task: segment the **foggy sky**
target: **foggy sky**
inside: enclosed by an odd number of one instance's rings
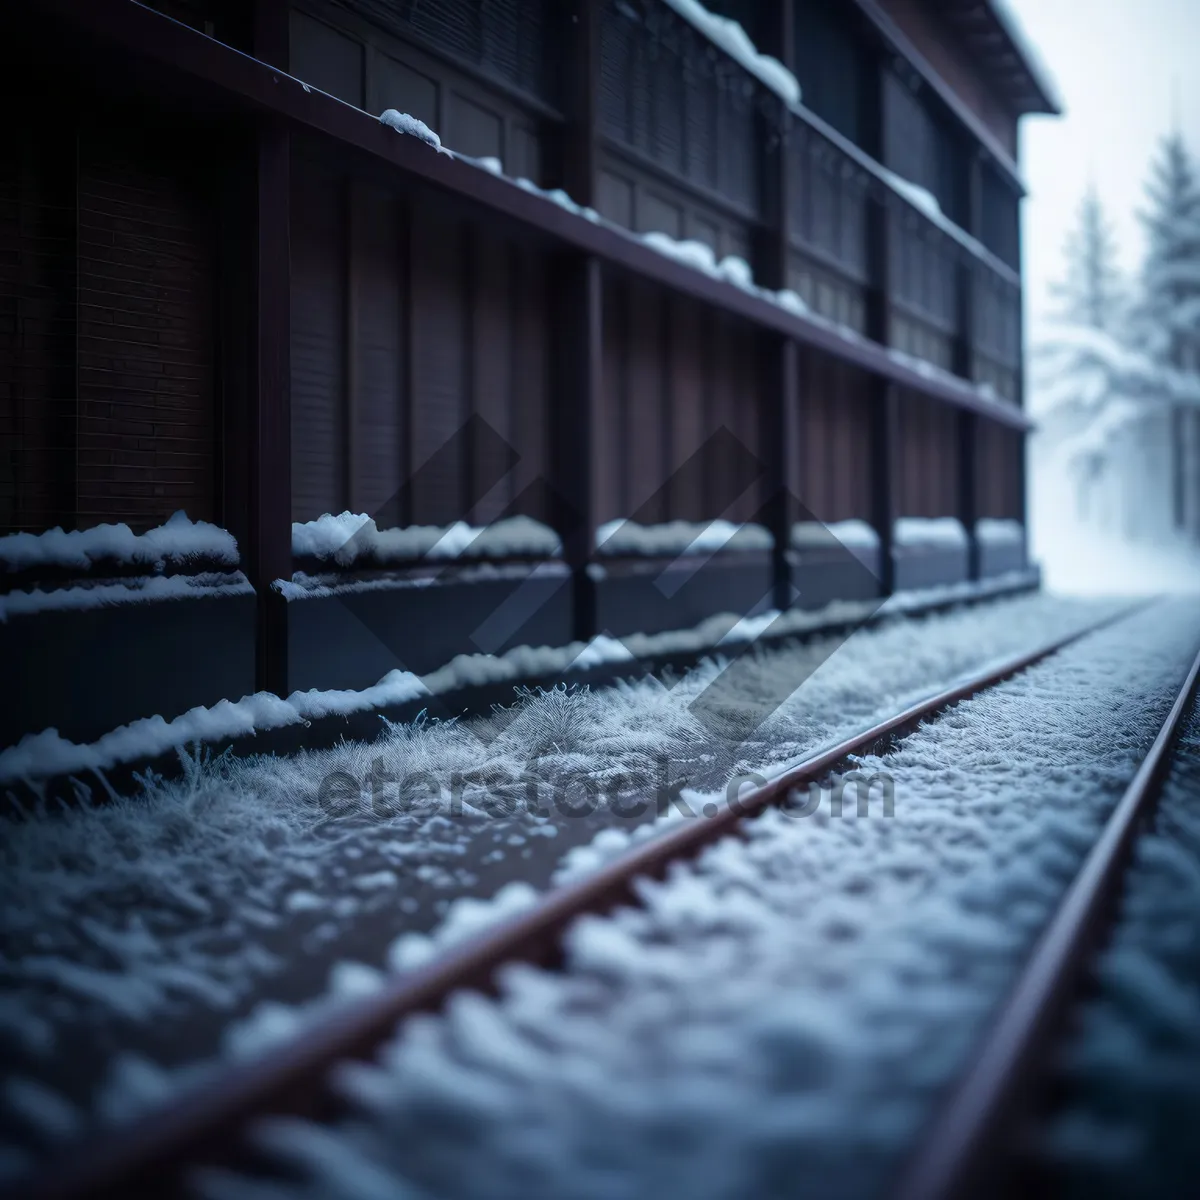
[[[1028,330],[1036,336],[1038,319],[1047,309],[1047,284],[1062,275],[1062,245],[1088,178],[1093,178],[1116,230],[1123,267],[1134,270],[1144,241],[1134,212],[1143,204],[1143,182],[1157,141],[1176,119],[1194,154],[1200,155],[1200,0],[1008,0],[1051,72],[1068,111],[1061,118],[1027,117],[1021,121],[1021,164],[1029,192],[1023,210]]]

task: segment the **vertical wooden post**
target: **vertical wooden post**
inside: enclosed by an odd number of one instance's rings
[[[344,442],[345,502],[350,512],[362,511],[358,484],[359,428],[359,383],[357,350],[359,317],[358,300],[358,257],[355,244],[357,189],[354,179],[348,176],[344,182],[343,203],[343,258],[344,316]]]
[[[773,536],[772,569],[773,606],[780,611],[789,609],[792,599],[791,565],[788,556],[791,525],[796,518],[793,501],[798,485],[795,468],[798,461],[799,349],[792,339],[764,332],[765,386],[760,416],[760,436],[766,470],[763,478],[762,519]]]
[[[895,566],[893,552],[898,470],[899,435],[899,403],[896,385],[884,379],[877,379],[873,398],[871,450],[873,511],[872,522],[879,538],[881,595],[890,596],[895,591]]]
[[[958,471],[957,488],[958,492],[957,511],[968,538],[967,580],[971,581],[978,580],[980,573],[980,550],[976,538],[975,529],[978,513],[978,461],[979,417],[968,409],[960,409],[957,414],[958,428]]]
[[[588,570],[594,547],[596,524],[592,470],[597,410],[602,399],[602,274],[599,260],[588,256],[565,254],[556,262],[555,295],[559,331],[555,383],[553,445],[553,522],[563,542],[564,560],[572,576],[573,638],[586,641],[596,633],[595,583]]]
[[[272,585],[274,580],[291,576],[290,333],[290,132],[283,122],[263,117],[258,129],[256,162],[253,342],[250,396],[250,505],[248,574],[258,597],[256,687],[282,695],[287,695],[287,604]],[[285,69],[288,61],[288,5],[281,0],[256,0],[253,25],[255,56]]]
[[[565,77],[568,81],[566,101],[567,119],[562,132],[562,187],[577,204],[595,208],[598,171],[598,118],[601,0],[570,0],[563,4]]]
[[[890,596],[895,590],[894,531],[897,509],[900,403],[897,385],[884,378],[875,378],[872,388],[871,447],[872,523],[879,537],[881,595]],[[866,311],[866,336],[885,346],[889,341],[891,251],[890,246],[889,197],[885,188],[876,187],[868,202],[866,240],[868,276]],[[886,65],[881,55],[864,77],[864,101],[867,118],[864,134],[865,149],[879,160],[883,161],[886,93],[884,82]]]

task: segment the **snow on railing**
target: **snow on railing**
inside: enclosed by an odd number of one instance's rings
[[[675,556],[706,555],[725,550],[770,550],[775,543],[767,528],[756,524],[737,524],[724,520],[696,523],[679,520],[657,525],[642,525],[630,520],[616,519],[600,526],[596,532],[596,552],[603,556]]]
[[[205,521],[191,521],[183,511],[177,511],[166,523],[137,535],[124,523],[99,525],[86,530],[64,531],[60,526],[39,534],[23,532],[0,537],[0,566],[10,571],[21,571],[44,567],[86,570],[101,562],[144,565],[157,568],[166,564],[200,560],[230,566],[238,565],[239,557],[236,539],[227,531]]]
[[[379,117],[381,123],[387,125],[401,133],[417,138],[438,152],[448,154],[452,153],[442,146],[439,135],[424,122],[410,114],[387,108]]]
[[[962,524],[956,517],[933,518],[902,517],[896,520],[894,527],[894,541],[897,546],[931,548],[960,548],[968,545],[968,536]]]
[[[1023,544],[1025,537],[1024,528],[1020,522],[1012,519],[981,518],[975,523],[974,530],[976,541],[982,545],[993,546],[1016,545]]]
[[[832,538],[846,548],[871,550],[878,549],[880,543],[877,531],[865,521],[858,519],[848,519],[827,524],[817,521],[807,521],[795,523],[790,532],[790,543],[796,549],[822,549],[830,546]]]
[[[778,59],[761,53],[741,25],[735,20],[712,13],[696,0],[664,0],[672,9],[767,87],[778,95],[791,107],[801,102],[801,88],[796,76]]]
[[[847,138],[803,106],[800,86],[794,75],[777,60],[760,52],[742,26],[735,21],[713,14],[695,0],[663,0],[667,5],[687,20],[716,46],[783,99],[788,108],[840,151],[857,163],[975,256],[1004,272],[1012,271],[978,241],[945,215],[935,197],[925,189],[897,175],[877,162]]]
[[[346,512],[337,515],[325,514],[313,521],[292,524],[292,549],[295,556],[331,560],[345,567],[363,558],[380,563],[433,560],[496,559],[521,557],[552,558],[561,555],[561,542],[556,532],[527,516],[510,517],[480,528],[460,521],[447,526],[412,526],[380,530],[368,515]]]

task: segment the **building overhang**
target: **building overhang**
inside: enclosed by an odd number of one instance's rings
[[[995,91],[1017,115],[1039,114],[1062,115],[1064,106],[1050,72],[1024,33],[1018,20],[1006,0],[929,0],[962,40],[964,46],[979,64]]]

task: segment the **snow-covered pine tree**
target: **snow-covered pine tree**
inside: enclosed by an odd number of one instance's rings
[[[1112,228],[1094,183],[1088,185],[1079,205],[1076,226],[1068,235],[1065,247],[1066,273],[1062,281],[1051,286],[1051,293],[1058,301],[1057,317],[1063,321],[1113,334],[1117,331],[1124,315],[1125,305],[1124,286],[1117,263],[1117,252]]]
[[[1076,221],[1064,244],[1064,275],[1049,291],[1056,305],[1033,346],[1033,390],[1039,413],[1040,430],[1034,440],[1035,471],[1045,476],[1061,476],[1061,484],[1069,482],[1078,519],[1111,524],[1113,516],[1101,510],[1113,498],[1103,483],[1113,441],[1134,414],[1130,404],[1121,401],[1113,367],[1122,352],[1118,340],[1126,333],[1128,305],[1112,229],[1095,185],[1089,184],[1078,205]]]
[[[1138,343],[1158,358],[1182,369],[1200,369],[1200,363],[1193,362],[1187,348],[1200,340],[1200,177],[1181,135],[1174,133],[1163,139],[1146,188],[1148,207],[1139,214],[1146,232],[1146,250],[1141,281],[1141,295],[1135,311],[1135,329]]]
[[[1164,370],[1183,374],[1200,390],[1200,174],[1180,134],[1175,132],[1164,138],[1152,167],[1146,190],[1148,206],[1140,215],[1146,234],[1146,250],[1141,279],[1141,295],[1134,313],[1133,332],[1137,344]],[[1200,538],[1200,411],[1195,406],[1174,403],[1168,417],[1163,417],[1164,437],[1169,440],[1168,463],[1172,524]]]

